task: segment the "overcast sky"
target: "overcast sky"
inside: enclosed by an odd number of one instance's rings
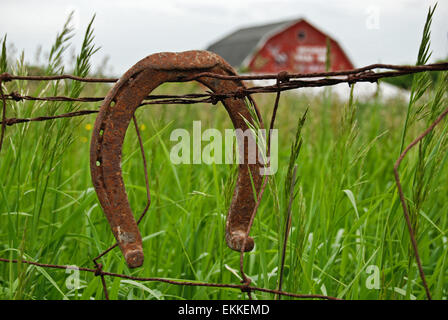
[[[84,30],[95,12],[95,43],[101,48],[93,61],[97,66],[107,55],[114,74],[119,75],[145,56],[156,52],[167,51],[181,51],[193,49],[204,49],[210,44],[238,28],[303,17],[334,38],[339,42],[357,67],[377,62],[398,64],[415,62],[424,23],[429,5],[435,4],[436,0],[238,0],[211,1],[207,0],[164,0],[150,1],[128,0],[97,0],[59,1],[41,0],[37,1],[25,0],[0,0],[0,36],[8,35],[8,41],[13,43],[18,51],[24,50],[28,61],[33,62],[37,47],[42,44],[44,53],[48,50],[70,11],[75,10],[74,25],[77,29],[77,35],[74,39],[74,47],[79,48]],[[448,0],[439,0],[432,27],[432,38],[433,60],[448,57]]]

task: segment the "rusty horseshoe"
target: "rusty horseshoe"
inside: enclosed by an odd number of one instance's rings
[[[122,146],[127,128],[137,108],[149,93],[164,82],[184,82],[203,72],[209,72],[221,75],[236,75],[234,69],[218,55],[205,51],[189,51],[178,53],[159,53],[151,55],[141,60],[125,73],[108,93],[102,104],[94,126],[90,149],[90,165],[92,181],[101,205],[128,266],[132,268],[142,266],[144,257],[142,246],[142,238],[130,207],[122,176],[121,166]],[[244,161],[240,161],[238,177],[226,221],[226,243],[232,250],[241,251],[255,205],[254,189],[259,192],[262,180],[261,169],[263,165],[258,156],[255,161],[248,162],[248,149],[243,137],[236,135],[240,155],[244,155]],[[247,130],[248,126],[244,119],[253,124],[254,120],[245,103],[244,97],[227,95],[222,101],[236,129]],[[231,94],[245,88],[241,81],[202,76],[196,80],[218,94]],[[247,237],[244,251],[252,251],[254,244],[253,238]],[[253,103],[261,128],[263,125],[257,107],[249,95],[248,99]],[[255,139],[253,135],[244,135],[248,140]]]

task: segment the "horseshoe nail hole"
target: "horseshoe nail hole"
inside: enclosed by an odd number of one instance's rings
[[[96,162],[96,166],[99,167],[101,164],[101,162],[97,160]]]

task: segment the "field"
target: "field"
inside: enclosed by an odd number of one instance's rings
[[[420,279],[393,174],[393,166],[404,147],[417,137],[446,107],[447,75],[444,71],[435,79],[424,73],[414,76],[410,102],[396,99],[386,101],[377,95],[366,101],[340,99],[327,88],[324,95],[314,97],[296,92],[287,92],[281,95],[276,125],[279,138],[278,156],[279,170],[270,180],[257,213],[251,233],[256,245],[253,251],[246,253],[245,272],[256,286],[274,289],[278,287],[288,210],[292,144],[302,140],[300,152],[292,162],[297,164],[297,180],[291,214],[291,227],[287,243],[282,289],[288,292],[329,295],[344,299],[425,299],[426,295]],[[89,149],[95,114],[82,117],[19,124],[8,127],[0,155],[0,258],[28,260],[45,263],[93,267],[92,259],[114,243],[114,239],[100,206],[90,178]],[[101,260],[105,270],[143,277],[158,277],[218,283],[239,283],[239,254],[227,248],[224,240],[225,222],[237,167],[224,164],[175,165],[170,161],[171,133],[176,127],[192,131],[193,121],[201,121],[202,128],[230,129],[233,125],[220,102],[216,107],[209,104],[144,106],[136,113],[146,152],[152,201],[147,215],[139,227],[144,239],[145,262],[142,268],[128,269],[119,250],[115,249]],[[448,122],[445,120],[410,153],[399,168],[424,269],[433,299],[447,299],[448,295],[448,229],[447,138]],[[2,262],[0,266],[0,299],[104,299],[100,278],[80,271],[80,282],[74,281],[73,272]],[[139,282],[115,278],[106,278],[110,299],[236,299],[247,298],[239,289],[177,286],[156,282]],[[146,205],[146,190],[138,139],[131,123],[124,143],[122,167],[126,188],[133,211],[137,217]],[[48,96],[65,94],[72,96],[105,96],[110,86],[103,84],[85,85],[72,81],[46,82],[14,81],[2,84],[4,92],[16,91],[23,95]],[[83,104],[63,102],[19,101],[8,100],[7,116],[18,118],[57,114],[86,108],[97,109],[100,103]],[[61,56],[72,32],[67,28],[62,31],[42,72],[46,74],[63,73]],[[85,42],[71,73],[81,76],[89,75],[89,58],[95,51],[92,30],[88,28]],[[204,91],[197,83],[162,85],[154,94],[182,94]],[[266,125],[270,120],[276,94],[259,94],[254,96]],[[26,76],[30,71],[21,58],[6,65],[6,57],[3,51],[0,72]],[[274,295],[267,293],[252,293],[255,299],[274,299]],[[419,55],[419,62],[426,63],[429,57],[424,49]],[[303,128],[298,124],[304,116]],[[429,45],[422,40],[422,49]]]

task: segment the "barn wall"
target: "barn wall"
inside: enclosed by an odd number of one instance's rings
[[[326,50],[326,40],[327,36],[303,20],[268,38],[251,58],[248,67],[251,72],[259,72],[274,73],[282,71],[301,73],[325,72]],[[331,71],[354,69],[350,61],[335,40],[330,39],[331,47]]]

